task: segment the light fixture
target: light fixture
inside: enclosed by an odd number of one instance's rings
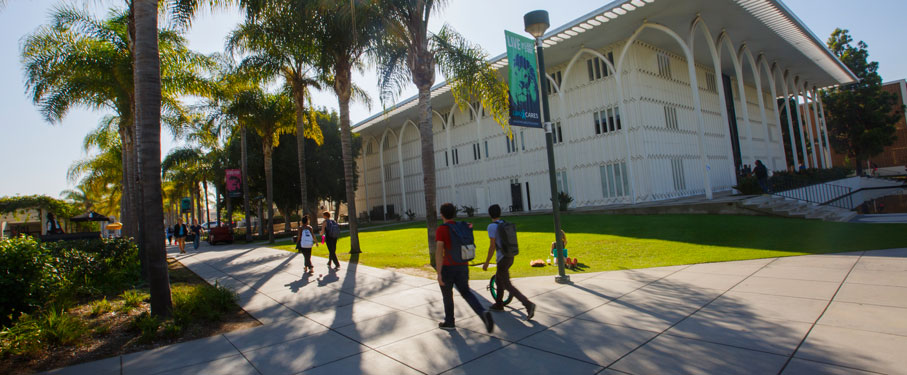
[[[525,14],[524,19],[525,31],[536,38],[541,38],[550,25],[548,12],[544,10],[537,10]]]

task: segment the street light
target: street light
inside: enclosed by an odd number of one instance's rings
[[[539,86],[541,98],[543,121],[546,137],[546,144],[549,173],[550,187],[552,194],[551,199],[553,208],[556,257],[558,268],[558,275],[555,279],[556,283],[569,284],[571,279],[565,273],[563,244],[560,234],[560,213],[556,175],[555,160],[553,146],[553,131],[550,119],[548,99],[546,93],[540,90],[545,79],[545,66],[543,52],[542,37],[550,25],[547,10],[535,10],[524,15],[525,31],[535,37],[538,63]]]

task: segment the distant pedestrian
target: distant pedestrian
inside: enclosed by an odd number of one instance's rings
[[[297,243],[296,249],[303,254],[305,263],[304,266],[304,273],[307,272],[314,274],[314,268],[311,260],[312,252],[312,247],[318,245],[314,238],[313,229],[309,224],[309,219],[307,215],[302,215],[302,224],[298,230]]]
[[[768,171],[764,164],[760,160],[756,160],[756,166],[754,170],[754,173],[758,183],[763,192],[763,193],[767,194],[771,193],[768,181]]]
[[[194,236],[193,241],[194,249],[198,250],[200,243],[200,239],[202,227],[198,222],[197,219],[193,219],[193,224],[190,228],[190,229]]]
[[[173,235],[173,227],[171,226],[167,226],[166,231],[165,229],[166,236],[168,243],[168,245],[172,245]]]
[[[746,177],[751,175],[752,171],[750,166],[746,164],[744,164],[742,174],[743,172],[743,176]]]
[[[46,234],[55,234],[64,233],[63,229],[55,218],[53,213],[48,212],[46,216],[47,221],[46,224]]]
[[[331,213],[327,211],[323,212],[323,218],[324,218],[320,233],[324,242],[328,246],[329,256],[328,267],[330,270],[332,262],[334,265],[334,269],[339,271],[340,267],[339,261],[336,255],[336,246],[340,233],[339,223],[331,219]]]
[[[487,270],[492,255],[496,253],[496,263],[495,280],[497,288],[495,303],[488,308],[492,311],[504,311],[503,296],[505,290],[518,299],[526,308],[527,320],[531,320],[534,316],[536,305],[521,293],[511,282],[509,270],[513,264],[514,258],[518,253],[518,244],[516,240],[516,228],[514,224],[505,222],[501,218],[501,207],[495,203],[487,209],[492,222],[487,228],[488,235],[490,243],[487,256],[482,268]]]
[[[799,162],[798,172],[801,173],[805,172],[806,170],[806,168],[802,162],[800,164]]]
[[[437,273],[437,279],[441,290],[445,316],[444,321],[439,324],[439,328],[447,330],[455,329],[454,305],[453,296],[453,288],[456,287],[461,296],[482,320],[488,333],[493,332],[494,326],[493,319],[490,312],[484,309],[473,292],[469,288],[468,282],[469,278],[469,267],[468,262],[455,262],[452,252],[461,250],[452,248],[453,237],[457,236],[459,242],[460,236],[450,228],[457,224],[452,220],[456,217],[457,209],[452,203],[443,203],[439,209],[445,224],[438,227],[435,234],[436,244],[435,258]]]
[[[179,248],[181,254],[186,253],[185,248],[185,239],[188,234],[188,228],[183,222],[182,218],[178,216],[177,223],[173,228],[174,237]]]

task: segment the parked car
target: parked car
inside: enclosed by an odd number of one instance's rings
[[[232,228],[225,226],[217,226],[210,229],[208,235],[208,240],[209,244],[214,245],[220,242],[229,243],[233,243],[233,232]]]
[[[218,226],[218,222],[216,221],[212,221],[202,224],[202,227],[206,229],[206,230],[210,230],[213,228]]]

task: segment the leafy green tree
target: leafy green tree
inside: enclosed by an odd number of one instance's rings
[[[853,159],[858,174],[862,176],[863,162],[880,153],[895,141],[895,125],[903,113],[904,107],[896,105],[896,96],[881,89],[882,79],[878,73],[878,62],[869,61],[868,45],[863,40],[854,45],[848,30],[836,29],[828,39],[827,44],[832,53],[842,61],[858,78],[857,82],[825,91],[822,98],[826,115],[830,141],[835,150]]]
[[[318,88],[325,79],[317,68],[318,52],[313,36],[315,21],[307,12],[296,12],[290,2],[272,1],[252,2],[246,4],[247,16],[245,22],[229,35],[228,50],[233,52],[250,54],[243,60],[240,68],[264,78],[282,77],[292,96],[295,107],[295,115],[298,176],[301,189],[300,198],[305,208],[306,186],[305,138],[311,138],[319,145],[322,141],[322,135],[319,127],[315,126],[313,112],[306,109],[311,103],[310,88]]]
[[[246,123],[248,127],[259,135],[262,141],[262,151],[264,159],[264,169],[266,180],[266,195],[268,214],[268,223],[269,243],[274,243],[273,222],[273,171],[272,156],[273,148],[279,145],[280,135],[295,132],[295,115],[294,105],[286,93],[267,93],[259,89],[241,91],[231,105],[230,112],[235,114],[237,118]]]
[[[375,50],[379,69],[379,82],[382,100],[392,102],[409,80],[418,88],[418,125],[421,141],[424,194],[428,232],[427,240],[432,262],[434,266],[434,235],[438,225],[436,205],[436,182],[432,125],[431,91],[437,69],[446,77],[455,101],[463,109],[470,100],[478,99],[482,105],[511,137],[508,120],[509,104],[507,86],[498,76],[487,61],[487,54],[479,47],[466,40],[449,26],[445,24],[438,33],[429,32],[428,27],[432,12],[437,11],[447,2],[443,0],[379,0],[383,24],[383,38]]]

